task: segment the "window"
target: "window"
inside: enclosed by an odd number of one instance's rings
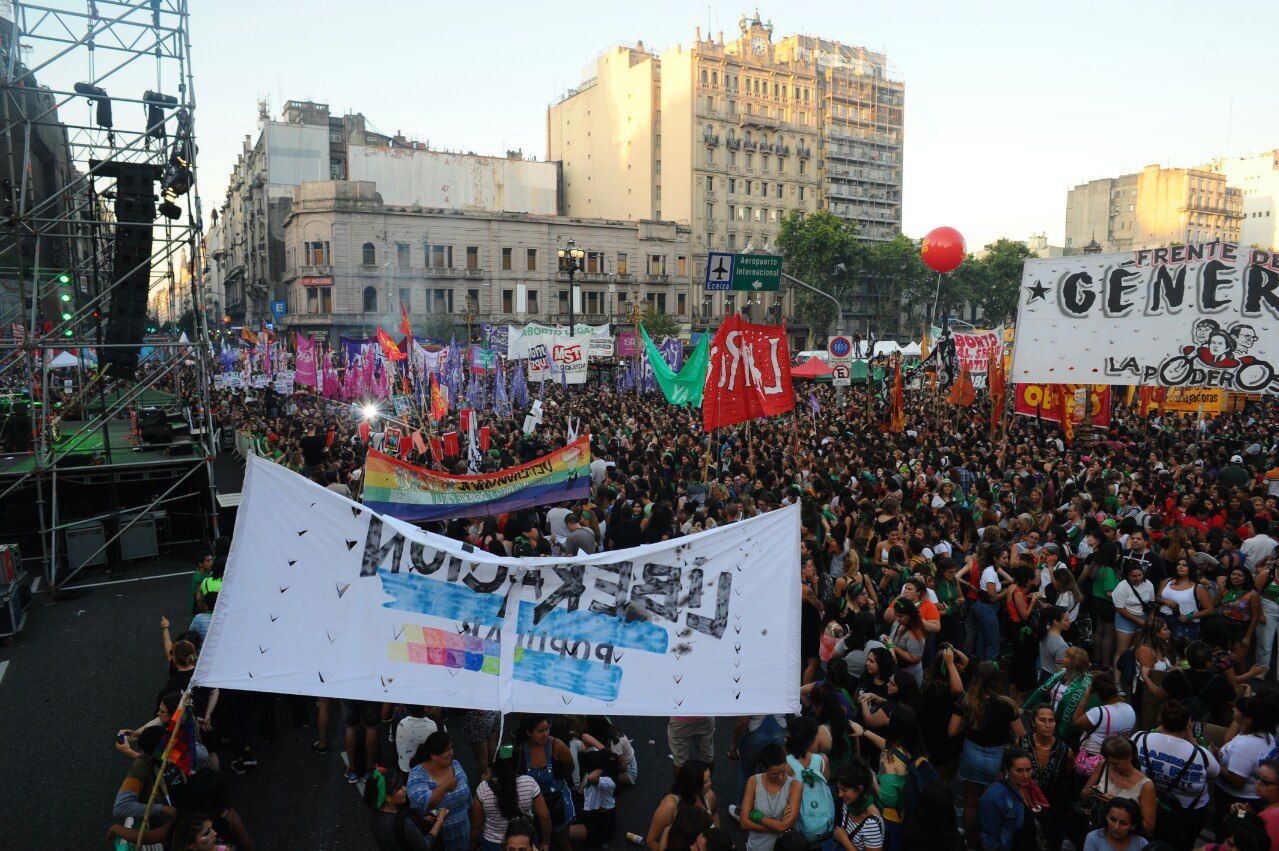
[[[537,249],[530,248],[526,250],[526,267],[527,271],[535,271],[537,267]]]
[[[666,275],[666,255],[654,254],[648,255],[647,270],[649,275]]]
[[[709,193],[713,192],[714,186],[714,178],[708,175],[705,179],[705,191]]]
[[[503,289],[501,295],[502,313],[506,314],[510,314],[514,313],[514,291],[510,289]]]
[[[480,268],[479,257],[479,248],[476,246],[467,246],[466,251],[466,269],[472,270],[476,270]]]
[[[734,233],[730,233],[728,236],[728,248],[731,250],[735,250],[737,247],[737,235]]]
[[[737,182],[735,178],[729,178],[728,182],[729,190],[728,190],[730,194],[735,194],[737,189]]]
[[[775,197],[779,199],[783,197],[783,185],[779,183],[775,185]]]
[[[469,289],[467,292],[467,304],[469,308],[478,312],[480,305],[480,291],[477,289]]]
[[[677,256],[676,273],[678,276],[683,277],[687,275],[687,258],[684,256]]]
[[[762,154],[761,159],[761,171],[768,171],[770,167],[770,157]]]
[[[406,243],[396,243],[396,258],[397,268],[406,269],[410,267],[410,246]]]
[[[325,241],[305,242],[306,261],[305,265],[316,266],[321,266],[328,265],[329,261],[329,242]]]
[[[306,287],[307,307],[307,312],[311,314],[327,314],[332,312],[332,287]]]
[[[798,200],[802,202],[805,200],[805,187],[801,185],[798,189]]]
[[[596,251],[588,251],[586,259],[586,272],[590,274],[604,274],[604,257],[602,252]]]
[[[711,202],[707,202],[706,205],[706,215],[705,213],[707,219],[714,219],[714,204]]]
[[[435,288],[427,291],[428,297],[428,312],[436,314],[453,313],[453,289]]]
[[[730,315],[736,311],[736,299],[735,295],[724,295],[723,309],[724,315]]]
[[[729,150],[727,153],[727,163],[729,167],[736,167],[736,151]]]
[[[411,312],[412,308],[411,291],[409,288],[399,288],[398,292],[399,298],[399,302],[403,305],[405,310]]]
[[[744,194],[748,196],[752,194],[752,181],[746,180],[744,183]]]
[[[558,290],[558,311],[562,314],[567,314],[569,311],[569,294],[567,290]]]
[[[513,249],[509,247],[504,247],[502,250],[502,255],[501,268],[508,271],[512,269],[512,259]]]
[[[584,305],[584,312],[588,314],[602,314],[604,311],[604,294],[597,291],[583,291]]]
[[[367,266],[376,266],[376,250],[373,242],[365,242],[362,247],[362,265]]]
[[[735,205],[729,205],[729,220],[740,220],[739,212],[739,208]]]
[[[452,246],[436,245],[431,245],[431,259],[430,266],[433,268],[453,268],[453,255]]]
[[[680,315],[687,315],[687,296],[684,292],[677,294],[677,313]]]
[[[368,286],[363,289],[362,306],[363,312],[368,313],[377,312],[377,292],[375,287]]]
[[[754,154],[750,152],[745,152],[745,167],[749,169],[753,167],[753,160]]]
[[[528,313],[535,315],[539,314],[538,299],[538,292],[534,289],[529,289],[526,293],[526,309]]]
[[[708,166],[714,166],[714,148],[706,148],[705,164]]]
[[[798,163],[798,174],[803,175],[806,173],[806,161],[801,159]]]
[[[616,271],[619,276],[624,276],[628,274],[628,265],[627,254],[620,251],[617,255]]]

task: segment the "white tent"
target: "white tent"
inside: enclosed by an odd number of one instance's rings
[[[891,355],[902,351],[900,345],[893,341],[889,340],[883,340],[875,343],[873,351],[874,356],[878,357],[886,355]]]
[[[922,349],[920,343],[914,342],[910,342],[909,344],[901,349],[901,354],[905,357],[919,357],[922,353]]]
[[[50,369],[67,368],[73,368],[80,365],[80,358],[72,354],[68,351],[63,351],[51,360],[48,365]]]

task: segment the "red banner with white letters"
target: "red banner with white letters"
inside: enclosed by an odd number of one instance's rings
[[[706,430],[733,425],[761,417],[781,414],[794,409],[789,352],[784,326],[752,325],[736,314],[726,318],[717,331],[710,345],[710,360],[703,395],[703,425]]]

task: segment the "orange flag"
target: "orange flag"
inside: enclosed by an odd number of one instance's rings
[[[895,360],[893,384],[890,403],[890,431],[899,434],[904,431],[904,398],[901,368],[901,360],[899,356]]]
[[[407,355],[400,351],[394,340],[382,329],[379,326],[376,331],[376,338],[387,358],[392,361],[406,360]]]
[[[987,383],[991,401],[991,428],[993,433],[999,429],[1003,420],[1005,405],[1005,378],[1002,356],[996,355],[990,359]]]
[[[1067,395],[1073,403],[1073,392],[1065,385],[1050,385],[1055,393],[1055,405],[1063,432],[1064,442],[1069,446],[1073,440],[1074,432],[1074,423],[1067,404]]]
[[[970,406],[975,400],[975,391],[967,367],[961,367],[961,374],[951,387],[948,397],[948,403],[964,407]]]
[[[402,298],[400,301],[401,321],[400,332],[411,341],[412,337],[412,331],[407,308]],[[409,345],[412,346],[410,341]]]
[[[448,399],[444,390],[437,381],[436,376],[432,373],[429,380],[430,390],[430,414],[432,418],[437,421],[441,420],[447,415],[449,408]]]

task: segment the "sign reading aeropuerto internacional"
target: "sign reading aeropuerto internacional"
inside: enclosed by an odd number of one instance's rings
[[[372,511],[271,462],[250,456],[226,575],[192,683],[202,686],[411,704],[559,713],[667,715],[748,715],[799,711],[799,506],[793,506],[676,540],[574,558],[512,558],[493,555]]]
[[[1019,305],[1011,378],[1015,382],[1070,383],[1212,387],[1235,391],[1279,393],[1279,254],[1220,241],[1116,253],[1030,260],[1025,263]]]

